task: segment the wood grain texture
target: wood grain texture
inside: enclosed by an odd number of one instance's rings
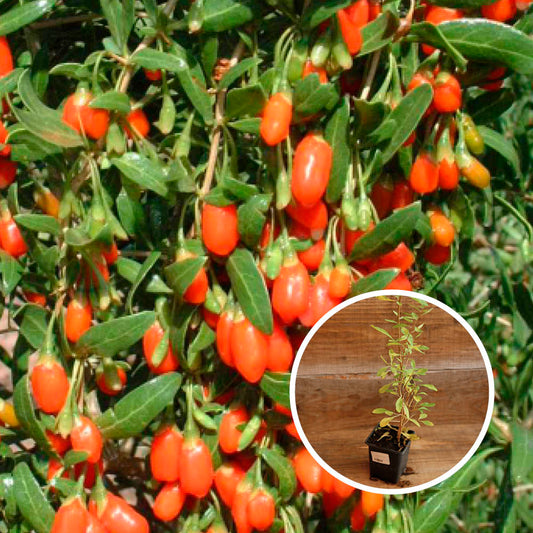
[[[343,309],[327,321],[310,341],[300,362],[296,383],[296,406],[301,425],[309,441],[315,450],[331,467],[352,480],[374,487],[391,487],[384,482],[370,480],[368,469],[368,448],[363,442],[381,417],[371,413],[375,407],[393,408],[393,395],[379,395],[378,390],[387,381],[376,377],[376,371],[384,365],[379,356],[385,354],[385,337],[371,328],[370,323],[382,327],[386,318],[392,318],[393,303],[372,298],[362,301]],[[487,372],[481,355],[475,343],[468,333],[455,319],[439,308],[435,307],[424,319],[426,326],[420,342],[430,347],[429,353],[419,360],[418,365],[429,369],[424,382],[435,384],[439,392],[429,392],[428,400],[437,403],[428,416],[436,426],[415,428],[421,439],[412,442],[408,465],[415,473],[402,477],[400,483],[408,483],[413,486],[428,482],[445,473],[464,457],[475,441],[483,425],[489,400]]]

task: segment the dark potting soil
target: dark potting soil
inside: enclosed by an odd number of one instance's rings
[[[408,439],[402,435],[400,440],[400,444],[398,444],[397,437],[397,433],[393,431],[386,427],[382,428],[378,427],[373,432],[368,439],[368,443],[374,444],[380,446],[382,446],[395,451],[399,451],[403,450],[408,443]]]

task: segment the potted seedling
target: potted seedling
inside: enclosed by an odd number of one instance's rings
[[[434,385],[423,382],[422,376],[426,375],[427,369],[418,366],[418,358],[423,357],[429,348],[417,342],[424,329],[423,317],[432,311],[426,301],[398,296],[387,296],[380,298],[394,303],[393,317],[385,319],[385,327],[371,326],[377,331],[386,337],[387,356],[380,356],[386,365],[378,371],[377,376],[389,381],[378,390],[380,394],[394,396],[390,407],[380,407],[373,410],[373,414],[384,415],[365,441],[369,448],[370,476],[396,484],[406,468],[411,441],[419,438],[413,428],[423,425],[434,426],[428,419],[428,410],[436,404],[426,402],[427,390],[438,391]]]

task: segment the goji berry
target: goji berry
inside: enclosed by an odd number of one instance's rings
[[[214,474],[211,454],[208,448],[201,438],[197,437],[185,438],[182,447],[179,464],[180,479],[184,492],[198,498],[202,498],[206,496],[212,486]]]
[[[349,53],[353,56],[357,54],[360,51],[363,41],[360,27],[355,24],[345,10],[341,9],[337,13],[338,22],[341,33]]]
[[[242,424],[246,424],[249,420],[249,414],[244,406],[235,406],[228,411],[222,418],[219,429],[219,443],[220,447],[224,452],[229,454],[237,452],[240,439],[243,431],[236,428]]]
[[[434,240],[438,244],[445,247],[449,247],[452,243],[455,237],[455,231],[452,223],[441,211],[437,210],[430,214],[430,223]]]
[[[385,288],[391,290],[399,290],[412,291],[412,285],[410,281],[404,272],[400,272]]]
[[[263,489],[259,488],[250,495],[247,505],[247,514],[249,524],[255,529],[259,531],[264,531],[270,528],[274,521],[276,512],[274,499],[270,493]]]
[[[92,499],[89,504],[89,512],[98,518],[109,533],[149,533],[150,529],[147,520],[127,503],[124,499],[107,491],[104,501],[99,505]]]
[[[327,71],[322,67],[315,67],[309,58],[305,63],[302,75],[302,78],[304,78],[311,74],[315,73],[318,74],[320,83],[324,84],[328,82],[328,78]]]
[[[63,407],[67,398],[69,390],[69,381],[65,370],[55,358],[46,355],[40,357],[31,374],[31,383],[34,398],[38,408],[42,411],[49,414],[57,414]]]
[[[153,511],[156,518],[163,521],[170,521],[175,519],[180,514],[186,499],[186,495],[178,481],[171,483],[167,483],[163,486],[154,500]]]
[[[13,71],[14,65],[12,53],[6,36],[2,35],[0,38],[0,78],[1,78]]]
[[[93,421],[85,416],[81,415],[75,417],[74,424],[70,434],[72,450],[86,452],[88,455],[86,459],[87,463],[96,463],[100,460],[103,444],[102,436],[99,429]]]
[[[55,515],[53,524],[50,533],[86,533],[88,522],[88,511],[78,496],[73,499],[67,500],[59,509]]]
[[[390,212],[392,208],[393,190],[393,183],[389,178],[384,180],[381,180],[375,183],[370,194],[370,198],[377,212],[380,219],[385,218]]]
[[[9,156],[11,152],[11,147],[10,145],[6,143],[8,135],[8,132],[4,125],[4,124],[0,119],[0,144],[4,144],[4,147],[0,149],[0,157],[4,158]]]
[[[361,509],[364,515],[370,518],[376,515],[383,507],[384,499],[383,494],[364,491],[361,491]]]
[[[274,324],[273,333],[267,337],[268,346],[267,365],[268,370],[275,372],[286,372],[290,369],[294,356],[292,345],[286,332],[278,318],[274,317]]]
[[[354,507],[351,513],[350,517],[350,521],[351,529],[356,532],[361,531],[365,528],[366,518],[362,510],[361,501],[359,500]]]
[[[101,522],[100,520],[93,515],[87,512],[87,528],[85,533],[108,533],[108,531]]]
[[[391,207],[393,210],[402,208],[413,203],[414,199],[414,192],[407,180],[401,180],[394,183],[393,193],[392,194]]]
[[[236,489],[231,508],[231,513],[236,527],[237,533],[252,533],[253,529],[249,521],[248,514],[248,503],[252,490],[251,486],[247,480],[243,479],[238,485]]]
[[[166,482],[176,482],[179,478],[179,467],[181,452],[183,444],[183,437],[176,426],[165,426],[156,433],[152,442],[150,453],[150,464],[152,475],[156,480]]]
[[[289,134],[290,124],[292,120],[292,100],[290,94],[283,92],[278,92],[271,96],[264,109],[260,129],[261,136],[265,143],[270,146],[275,146],[287,138]]]
[[[138,108],[130,111],[126,117],[126,121],[127,125],[125,127],[126,134],[131,138],[138,136],[144,138],[149,134],[150,130],[150,123],[145,113],[142,108]]]
[[[97,140],[105,136],[107,132],[109,124],[109,111],[105,109],[91,108],[89,105],[93,99],[93,95],[89,90],[81,89],[68,97],[64,106],[62,118],[64,122],[77,132],[84,132],[86,136],[92,139]]]
[[[329,290],[329,281],[327,277],[319,272],[314,281],[310,289],[308,305],[306,311],[300,315],[299,319],[302,324],[307,327],[311,327],[318,322],[319,319],[341,302],[341,298],[331,297]]]
[[[233,204],[221,207],[205,203],[203,207],[202,214],[202,235],[203,241],[208,250],[217,255],[221,256],[225,256],[231,253],[235,248],[239,241],[237,209]]]
[[[50,444],[54,451],[60,455],[62,455],[71,447],[70,438],[64,438],[60,435],[56,434],[49,430],[46,430],[46,436]]]
[[[462,101],[462,90],[459,82],[455,76],[447,72],[440,72],[436,78],[434,84],[434,93],[433,104],[436,110],[440,113],[452,113],[456,111],[461,107]]]
[[[358,27],[361,28],[366,25],[369,21],[370,11],[369,0],[358,0],[349,6],[344,9],[352,23]]]
[[[341,299],[345,298],[350,291],[352,283],[352,278],[350,268],[345,264],[338,265],[331,271],[329,279],[329,294],[332,298]]]
[[[117,367],[116,369],[117,375],[122,385],[122,389],[114,389],[108,386],[106,382],[105,375],[103,372],[97,378],[96,382],[99,389],[105,394],[109,396],[114,396],[120,393],[123,388],[126,384],[127,380],[127,375],[123,368]]]
[[[395,249],[377,259],[377,267],[381,269],[394,268],[399,268],[403,273],[412,266],[414,262],[414,255],[404,242],[400,242]]]
[[[2,203],[0,207],[0,245],[7,253],[13,257],[17,258],[25,254],[28,250],[27,246],[23,238],[19,228],[12,216],[6,204]]]
[[[488,19],[497,21],[501,22],[505,22],[513,18],[516,14],[517,9],[515,0],[497,0],[490,4],[481,7],[481,12],[484,17]]]
[[[74,343],[78,341],[81,336],[91,327],[93,314],[92,307],[89,301],[83,294],[79,293],[70,301],[67,307],[65,319],[65,332],[68,340]]]
[[[449,246],[448,247],[442,246],[438,244],[433,244],[426,249],[424,253],[424,258],[430,263],[434,265],[440,265],[449,261],[451,256],[451,250]]]
[[[223,311],[217,324],[216,335],[216,341],[217,351],[222,361],[227,365],[234,368],[234,360],[231,348],[231,333],[233,326],[233,313],[230,311]]]
[[[438,172],[438,167],[432,155],[426,151],[421,151],[417,157],[411,169],[409,180],[411,188],[416,192],[420,194],[426,194],[435,191],[438,185],[438,181],[439,177]]]
[[[292,324],[296,318],[306,311],[308,305],[310,290],[310,282],[308,273],[305,267],[297,258],[293,257],[285,262],[277,278],[274,280],[272,294],[272,303],[273,307],[285,324]]]
[[[307,450],[307,449],[303,447],[295,454],[293,461],[295,472],[298,480],[306,491],[312,493],[319,493],[322,489],[322,468],[315,460]]]
[[[221,499],[225,504],[227,506],[231,508],[237,487],[245,475],[245,472],[241,466],[235,461],[230,461],[232,462],[222,464],[216,471],[214,477],[214,483],[217,491]]]
[[[242,320],[236,320],[233,324],[231,331],[230,338],[231,351],[235,367],[248,383],[257,383],[263,375],[266,369],[268,358],[268,345],[266,336],[253,325],[247,318],[243,317]]]
[[[46,297],[45,295],[38,293],[30,291],[24,291],[24,296],[26,300],[30,303],[41,306],[41,307],[45,307],[47,302]]]
[[[151,371],[156,374],[162,374],[175,371],[179,368],[179,362],[176,355],[173,350],[170,341],[169,343],[166,355],[158,366],[153,365],[153,356],[155,351],[165,334],[163,329],[157,320],[145,333],[143,337],[143,350],[147,364]]]
[[[153,70],[147,69],[142,69],[144,70],[144,74],[147,79],[151,81],[160,81],[162,78],[162,74],[161,70],[157,69]]]
[[[291,218],[306,227],[313,230],[326,229],[328,222],[328,213],[326,205],[323,201],[319,201],[314,205],[310,207],[305,207],[297,203],[290,204],[285,208]]]

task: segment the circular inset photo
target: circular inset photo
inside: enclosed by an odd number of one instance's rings
[[[310,331],[298,352],[291,380],[291,405],[295,423],[305,445],[320,464],[335,476],[361,489],[385,493],[405,493],[425,489],[449,477],[468,461],[481,442],[488,428],[493,407],[494,384],[490,362],[481,341],[466,321],[446,305],[430,297],[403,291],[378,291],[350,299],[328,313]]]

